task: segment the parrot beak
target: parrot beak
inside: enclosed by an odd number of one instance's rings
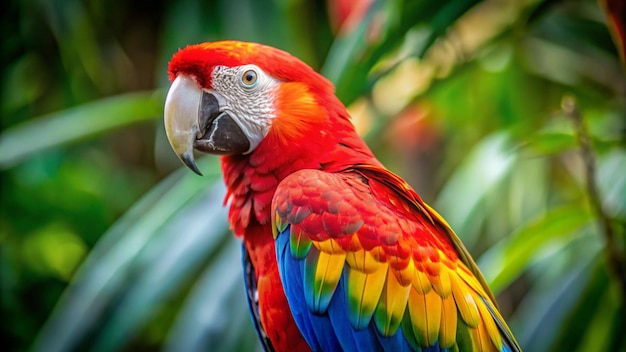
[[[242,154],[250,150],[250,142],[237,123],[232,112],[226,109],[227,105],[226,99],[217,92],[210,90],[206,91],[201,89],[193,79],[184,75],[179,75],[172,84],[166,98],[164,116],[165,128],[169,142],[175,152],[184,164],[197,174],[202,175],[196,164],[193,153],[194,148],[206,153],[222,155]]]

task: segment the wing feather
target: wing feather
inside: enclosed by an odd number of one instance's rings
[[[460,241],[441,217],[424,203],[406,183],[390,172],[373,165],[361,165],[339,173],[328,173],[316,170],[300,170],[280,182],[272,203],[273,230],[276,239],[279,270],[292,311],[299,312],[295,319],[304,336],[313,340],[308,344],[324,349],[330,345],[320,340],[326,335],[343,350],[405,350],[520,351],[519,347],[498,311],[496,303],[479,270]],[[300,274],[289,266],[300,267]]]
[[[455,342],[455,338],[457,326],[457,318],[458,314],[454,299],[452,295],[450,295],[442,299],[442,314],[439,338],[439,343],[442,348],[449,348],[453,346]]]
[[[358,330],[366,328],[371,321],[373,314],[380,299],[381,295],[386,279],[388,267],[384,266],[378,270],[368,274],[352,269],[348,269],[347,282],[347,300],[348,304],[347,308],[348,314],[353,327]]]
[[[318,250],[313,250],[305,257],[304,286],[304,290],[307,304],[310,309],[317,314],[321,314],[325,312],[329,304],[341,276],[345,262],[345,254],[334,254]]]
[[[438,341],[439,329],[441,320],[442,300],[438,294],[432,290],[425,294],[420,294],[415,290],[411,290],[408,302],[408,309],[414,334],[419,344],[424,347],[433,346]]]
[[[403,285],[397,280],[396,275],[388,274],[386,283],[385,284],[375,312],[375,322],[378,329],[383,335],[388,336],[395,334],[401,323],[407,306],[407,302],[411,287],[410,285]]]
[[[479,312],[473,295],[469,288],[457,277],[451,281],[452,290],[457,307],[463,321],[470,327],[477,327],[479,320]]]
[[[291,255],[298,259],[304,259],[309,252],[313,243],[313,241],[305,234],[301,231],[295,225],[290,232],[290,247]]]
[[[502,340],[499,333],[498,328],[494,320],[488,310],[485,304],[477,304],[481,316],[481,320],[486,332],[486,336],[490,338],[493,346],[499,351],[502,347]]]

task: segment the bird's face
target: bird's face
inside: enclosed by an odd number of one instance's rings
[[[165,125],[168,139],[179,158],[193,171],[200,173],[194,161],[193,149],[212,154],[224,155],[245,154],[251,153],[265,137],[276,114],[274,102],[280,82],[266,73],[259,67],[253,64],[233,66],[215,65],[209,73],[211,79],[204,79],[206,87],[202,86],[199,77],[189,73],[178,73],[167,95],[165,106]]]
[[[334,110],[336,116],[347,116],[345,109],[334,95],[334,88],[331,83],[300,60],[281,50],[260,44],[231,41],[222,41],[188,46],[175,54],[169,64],[169,72],[172,83],[165,104],[165,125],[168,138],[175,152],[188,167],[200,174],[193,157],[193,149],[212,154],[225,155],[251,155],[257,152],[265,159],[271,158],[279,150],[286,148],[293,150],[304,143],[317,144],[310,150],[317,150],[319,146],[329,144],[326,140],[330,110]]]

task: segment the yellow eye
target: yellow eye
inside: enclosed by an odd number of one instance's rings
[[[257,82],[258,77],[257,72],[251,69],[249,69],[244,72],[242,76],[242,82],[243,86],[247,88],[251,88],[255,86]]]

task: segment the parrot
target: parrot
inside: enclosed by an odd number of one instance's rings
[[[385,168],[357,133],[346,108],[336,95],[333,84],[301,60],[282,50],[263,44],[226,40],[189,45],[175,52],[167,66],[171,83],[164,105],[164,124],[168,140],[174,152],[187,167],[201,176],[193,151],[219,156],[226,192],[224,204],[228,206],[228,221],[235,236],[241,239],[244,282],[253,323],[265,351],[522,351],[500,312],[494,296],[469,252],[445,220],[418,195],[402,178]]]

